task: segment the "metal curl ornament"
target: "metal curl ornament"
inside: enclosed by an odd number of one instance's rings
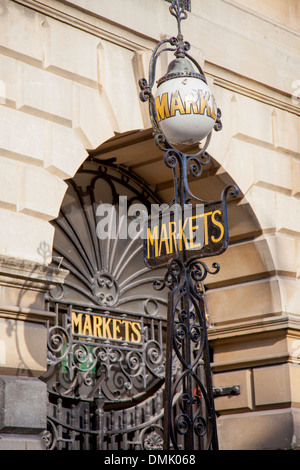
[[[185,275],[184,277],[185,267],[180,259],[172,259],[168,265],[168,269],[165,275],[164,280],[157,280],[153,282],[154,289],[159,290],[163,290],[167,286],[170,290],[178,292],[183,286]]]
[[[178,35],[182,34],[181,33],[181,21],[185,19],[187,19],[187,13],[184,9],[184,7],[179,3],[181,2],[177,0],[177,1],[172,2],[172,4],[169,8],[171,15],[176,17],[178,26]]]
[[[213,270],[210,270],[204,262],[199,260],[197,260],[190,263],[189,268],[190,275],[193,281],[198,282],[196,283],[204,281],[208,274],[214,275],[218,273],[220,270],[220,266],[218,263],[214,262],[212,265]]]

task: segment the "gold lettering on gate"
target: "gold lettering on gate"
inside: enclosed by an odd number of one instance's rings
[[[82,335],[94,338],[108,339],[128,342],[137,343],[141,343],[142,339],[141,332],[141,326],[140,322],[115,318],[111,318],[94,314],[84,313],[79,313],[72,311],[72,333],[75,335]]]

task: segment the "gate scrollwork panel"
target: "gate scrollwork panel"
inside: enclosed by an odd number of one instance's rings
[[[164,273],[158,268],[150,270],[143,263],[143,240],[137,236],[129,238],[124,237],[124,225],[129,223],[119,202],[125,198],[128,205],[139,202],[150,210],[151,203],[161,204],[156,196],[139,178],[110,162],[92,160],[84,163],[73,179],[68,181],[68,189],[58,218],[54,221],[55,231],[53,263],[69,272],[64,283],[49,292],[46,300],[48,309],[56,314],[48,329],[48,370],[43,379],[47,382],[49,398],[48,429],[44,437],[48,449],[157,449],[162,447],[163,406],[163,391],[165,362],[165,339],[167,300],[165,293],[153,291],[153,283],[163,280]],[[107,218],[107,237],[103,239],[97,235],[99,216],[99,205],[110,204],[114,209]]]

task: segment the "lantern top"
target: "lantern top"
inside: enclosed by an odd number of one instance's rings
[[[200,79],[206,83],[206,80],[204,74],[195,71],[191,61],[185,57],[183,58],[177,58],[171,62],[168,67],[167,73],[157,81],[157,86],[166,81],[174,78],[183,77],[191,77]]]

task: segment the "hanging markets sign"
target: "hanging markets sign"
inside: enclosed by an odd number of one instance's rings
[[[194,258],[201,258],[218,255],[224,252],[228,245],[227,213],[226,206],[220,201],[215,202],[193,205],[186,205],[184,209],[175,205],[160,213],[155,217],[149,218],[146,222],[144,230],[144,261],[149,267],[161,265],[165,265],[169,260],[185,252],[187,259]]]

